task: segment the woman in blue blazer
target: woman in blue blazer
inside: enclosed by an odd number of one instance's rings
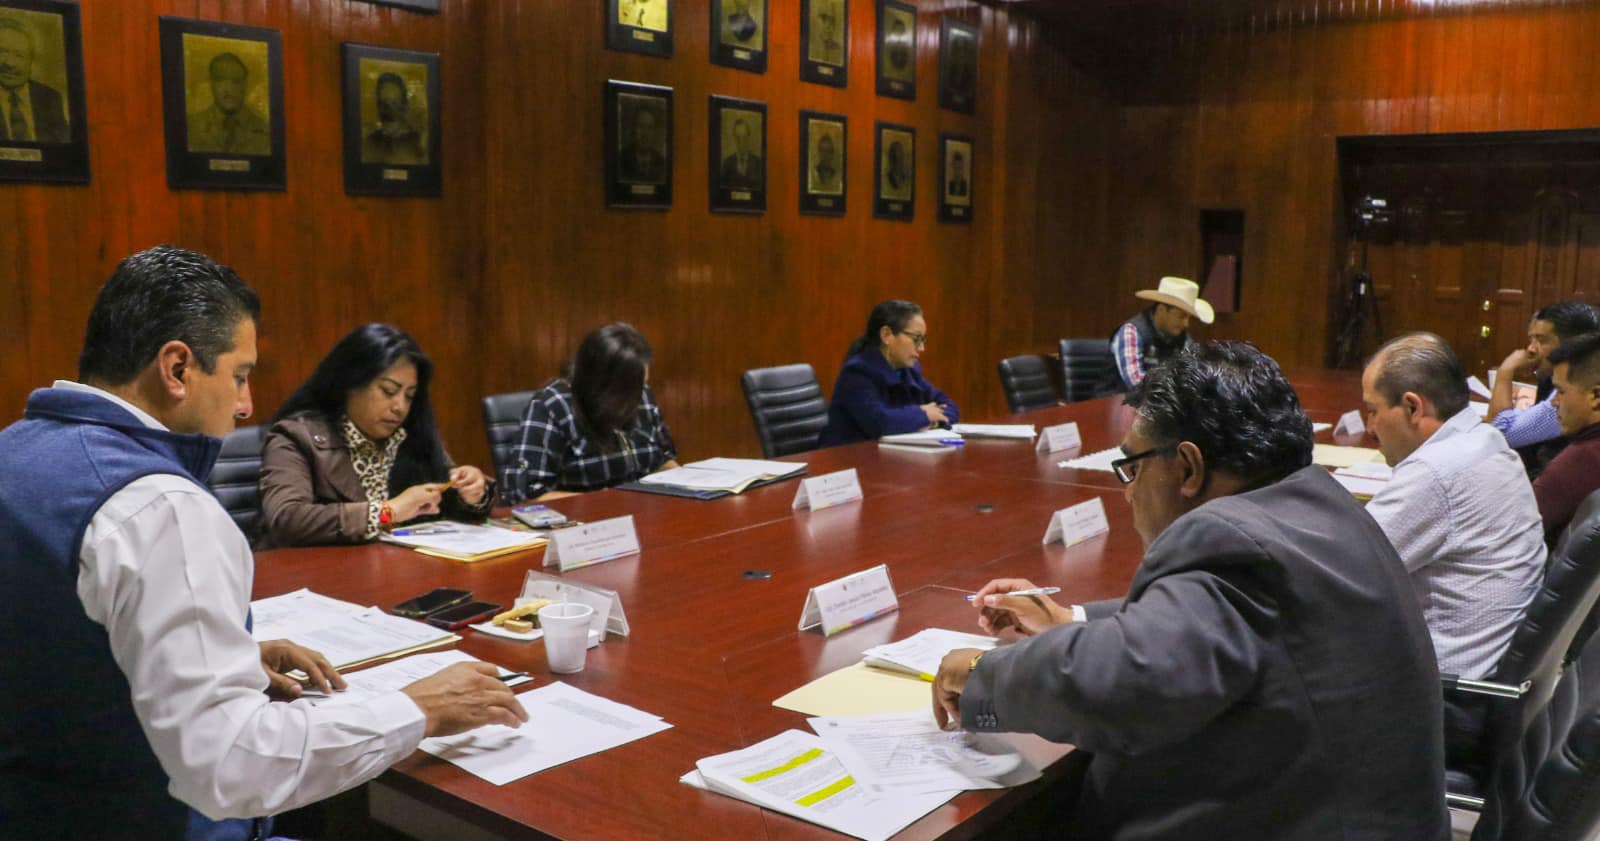
[[[864,333],[852,343],[835,384],[827,422],[818,443],[824,447],[875,439],[887,435],[950,426],[958,421],[958,410],[954,402],[925,379],[918,359],[926,344],[926,324],[920,306],[905,300],[887,300],[872,308]]]

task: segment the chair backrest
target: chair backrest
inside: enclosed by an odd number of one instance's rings
[[[1013,413],[1054,406],[1059,404],[1046,360],[1038,355],[1012,356],[1001,361],[998,367],[1000,380],[1009,410]]]
[[[1582,648],[1573,645],[1600,596],[1600,491],[1586,499],[1580,510],[1581,519],[1576,519],[1547,562],[1544,579],[1490,679],[1517,687],[1528,682],[1532,688],[1517,699],[1497,699],[1489,705],[1485,725],[1484,749],[1491,768],[1522,741],[1527,729],[1551,696],[1568,660]]]
[[[253,542],[260,517],[260,491],[259,487],[262,459],[262,446],[266,431],[264,426],[255,425],[239,428],[224,438],[219,457],[208,479],[208,486],[243,533]]]
[[[483,421],[489,445],[495,473],[500,488],[508,488],[505,472],[509,465],[510,453],[517,440],[522,416],[527,408],[535,392],[531,390],[485,396],[482,402]]]
[[[741,383],[764,457],[771,458],[815,449],[821,432],[827,422],[827,407],[812,366],[803,363],[748,370],[741,375]]]
[[[1118,393],[1124,390],[1115,371],[1115,360],[1111,351],[1108,339],[1061,339],[1059,343],[1059,356],[1062,369],[1065,400],[1070,403]]]
[[[1600,664],[1596,640],[1591,640],[1581,659],[1568,668],[1529,727],[1516,750],[1497,763],[1485,801],[1485,807],[1471,836],[1472,841],[1589,841],[1600,836],[1600,694],[1595,676],[1585,672]]]

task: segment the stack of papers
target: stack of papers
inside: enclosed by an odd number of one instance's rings
[[[1393,469],[1384,463],[1363,462],[1335,470],[1332,477],[1359,499],[1364,500],[1370,499],[1386,487],[1393,474]]]
[[[1313,460],[1315,464],[1333,468],[1343,468],[1362,463],[1384,463],[1383,455],[1377,449],[1314,443]]]
[[[510,530],[492,526],[450,522],[435,522],[412,527],[397,528],[382,535],[384,541],[410,547],[425,555],[466,562],[471,562],[536,548],[548,542],[544,535]]]
[[[1002,740],[994,736],[939,731],[928,708],[917,712],[855,717],[815,718],[808,720],[818,736],[792,729],[745,749],[703,759],[680,781],[796,817],[868,841],[890,837],[963,790],[1004,788],[1038,779],[1040,772]]]
[[[1026,440],[1031,441],[1037,434],[1036,427],[1030,424],[992,424],[956,423],[951,430],[964,437],[981,437]]]
[[[863,663],[873,667],[895,671],[918,677],[925,681],[933,681],[943,657],[952,650],[966,648],[993,649],[999,641],[992,637],[934,628],[919,632],[903,640],[866,649],[863,653]]]
[[[1112,471],[1111,463],[1125,455],[1119,447],[1113,447],[1057,463],[1059,468],[1102,471],[1107,473]]]
[[[340,671],[367,663],[446,645],[461,638],[457,635],[424,623],[388,614],[376,607],[366,607],[333,599],[303,589],[279,596],[258,600],[251,603],[252,637],[259,642],[283,638],[319,652]]]
[[[365,703],[380,695],[401,689],[450,665],[461,662],[479,662],[477,658],[457,650],[416,655],[344,676],[348,689],[327,694],[314,690],[305,690],[301,697],[312,706],[324,706]],[[525,675],[505,679],[505,684],[512,687],[532,682],[532,678]],[[497,666],[501,676],[519,674]]]
[[[1492,395],[1491,388],[1475,375],[1471,375],[1466,378],[1466,383],[1471,393],[1486,400],[1490,399]]]
[[[883,448],[935,453],[952,451],[963,443],[961,434],[953,430],[943,429],[934,429],[917,432],[881,436],[879,446]]]
[[[424,739],[419,746],[422,751],[446,760],[495,785],[502,785],[532,774],[672,728],[659,717],[557,682],[516,696],[531,718],[519,728],[489,726],[453,736]],[[412,657],[345,677],[350,689],[327,698],[323,703],[344,703],[403,687],[455,662],[475,660],[459,651]]]
[[[755,484],[783,478],[804,472],[806,463],[718,457],[704,460],[648,475],[639,480],[640,484],[677,487],[698,491],[714,491],[738,494]]]

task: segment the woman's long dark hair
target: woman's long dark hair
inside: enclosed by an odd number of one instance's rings
[[[347,401],[352,392],[368,385],[383,372],[404,358],[416,365],[418,379],[416,394],[403,426],[408,436],[400,448],[390,478],[390,492],[394,493],[419,483],[445,480],[449,470],[446,454],[439,437],[429,396],[429,388],[433,367],[431,361],[408,334],[393,325],[369,323],[352,331],[340,340],[320,362],[309,379],[292,394],[272,418],[272,422],[291,417],[317,416],[333,425],[345,414]]]
[[[880,333],[882,327],[889,326],[895,334],[903,331],[910,319],[922,314],[922,309],[916,304],[905,300],[894,299],[881,302],[875,306],[869,315],[864,333],[853,341],[846,354],[847,359],[870,347],[876,347],[881,343]]]
[[[626,431],[634,425],[642,400],[647,368],[653,359],[651,346],[639,330],[624,322],[614,322],[592,331],[582,341],[566,372],[575,398],[576,420],[581,432],[602,451],[611,452],[618,448],[617,432]]]

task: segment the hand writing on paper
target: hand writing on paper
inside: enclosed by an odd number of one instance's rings
[[[1072,621],[1073,617],[1071,610],[1056,603],[1047,596],[1034,595],[1022,596],[1007,596],[1010,591],[1036,589],[1036,585],[1024,579],[997,579],[991,581],[977,592],[973,601],[980,611],[979,625],[987,633],[999,635],[1002,630],[1010,629],[1023,636],[1031,636],[1056,625]]]
[[[269,679],[267,694],[277,700],[292,700],[301,696],[303,688],[312,688],[325,693],[346,689],[346,682],[321,653],[298,645],[287,640],[274,640],[259,643],[261,661]],[[297,669],[308,676],[303,682],[292,678],[286,673]]]
[[[509,688],[498,679],[498,669],[491,664],[480,661],[454,664],[401,689],[426,715],[426,737],[454,735],[492,723],[516,728],[528,720],[528,714]]]

